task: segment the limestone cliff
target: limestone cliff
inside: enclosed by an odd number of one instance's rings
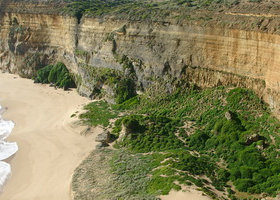
[[[90,68],[109,68],[117,70],[124,70],[120,60],[124,55],[133,65],[139,87],[148,88],[155,80],[164,83],[168,90],[172,90],[173,86],[184,83],[194,83],[202,87],[208,87],[220,85],[229,85],[246,87],[252,89],[269,104],[276,114],[280,115],[280,60],[278,54],[280,54],[280,37],[277,33],[278,30],[269,26],[277,20],[279,16],[254,14],[250,15],[235,12],[223,13],[225,20],[228,16],[239,15],[241,20],[245,17],[259,21],[261,16],[262,22],[257,30],[246,30],[234,25],[222,25],[214,20],[208,22],[192,21],[184,21],[179,23],[172,20],[151,22],[143,21],[122,20],[111,17],[97,18],[83,17],[80,21],[74,17],[61,15],[54,11],[44,12],[44,5],[38,6],[23,4],[27,7],[24,11],[17,9],[22,3],[6,3],[1,6],[0,21],[0,69],[28,77],[32,77],[37,69],[50,63],[61,61],[65,63],[72,73],[76,74],[79,87],[79,91],[82,95],[91,96],[94,89],[90,72]],[[266,27],[265,31],[260,29]]]

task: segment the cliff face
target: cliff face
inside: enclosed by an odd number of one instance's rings
[[[53,14],[42,14],[7,11],[2,10],[0,22],[0,69],[32,78],[35,70],[50,63],[58,61],[64,62],[69,69],[79,77],[79,92],[89,97],[94,89],[89,71],[91,67],[116,69],[123,70],[119,59],[124,56],[132,62],[139,86],[147,88],[156,80],[165,84],[170,91],[174,85],[184,82],[194,83],[202,87],[208,87],[220,85],[229,85],[246,87],[252,89],[269,104],[276,114],[280,114],[280,57],[280,36],[275,34],[226,28],[212,24],[204,25],[195,22],[178,24],[170,22],[149,22],[115,20],[111,18],[104,19],[90,18],[84,18],[78,23],[77,18]]]

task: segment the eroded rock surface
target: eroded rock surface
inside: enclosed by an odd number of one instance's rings
[[[211,11],[212,20],[204,21],[200,19],[180,22],[169,19],[154,22],[125,20],[110,18],[94,18],[84,17],[80,20],[59,14],[58,9],[61,5],[53,9],[46,9],[46,4],[32,4],[1,0],[0,37],[0,69],[27,77],[32,77],[37,69],[50,63],[54,63],[58,61],[64,62],[71,72],[75,74],[79,92],[85,96],[94,97],[94,90],[104,87],[102,83],[94,77],[93,68],[102,69],[106,68],[121,71],[128,75],[133,71],[138,87],[146,89],[156,82],[162,83],[168,91],[174,90],[175,86],[193,83],[201,87],[209,87],[221,85],[243,87],[252,89],[269,104],[276,114],[279,114],[280,104],[280,63],[279,59],[280,47],[280,37],[277,31],[278,16],[276,7],[270,9],[271,15],[255,14],[267,8],[262,4],[258,7],[251,5],[252,13],[246,14],[246,4],[241,4],[227,11]],[[124,56],[129,60],[131,69],[127,69],[120,61]],[[241,21],[245,23],[245,27],[238,25]],[[252,23],[258,23],[258,26],[251,26]]]

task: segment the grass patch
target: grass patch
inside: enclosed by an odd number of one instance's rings
[[[85,123],[92,126],[96,126],[101,125],[105,127],[107,127],[110,123],[110,121],[108,120],[116,118],[118,116],[118,112],[117,111],[113,111],[106,101],[95,101],[85,106],[84,108],[86,111],[86,112],[79,115],[79,118]]]
[[[112,105],[112,108],[116,110],[131,110],[137,106],[140,102],[140,100],[139,96],[135,96],[119,104]]]
[[[78,167],[74,173],[72,181],[72,189],[74,196],[74,200],[115,200],[117,199],[122,200],[132,200],[130,199],[138,200],[142,199],[149,200],[158,200],[158,198],[153,195],[146,192],[150,178],[148,174],[151,169],[148,159],[139,155],[134,155],[124,151],[101,150],[103,151],[93,151]]]

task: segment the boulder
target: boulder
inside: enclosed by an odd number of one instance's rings
[[[110,141],[110,132],[107,130],[97,135],[97,137],[95,139],[96,142],[107,143],[111,142]]]
[[[99,143],[96,145],[96,149],[101,149],[106,147],[109,146],[107,143]]]

